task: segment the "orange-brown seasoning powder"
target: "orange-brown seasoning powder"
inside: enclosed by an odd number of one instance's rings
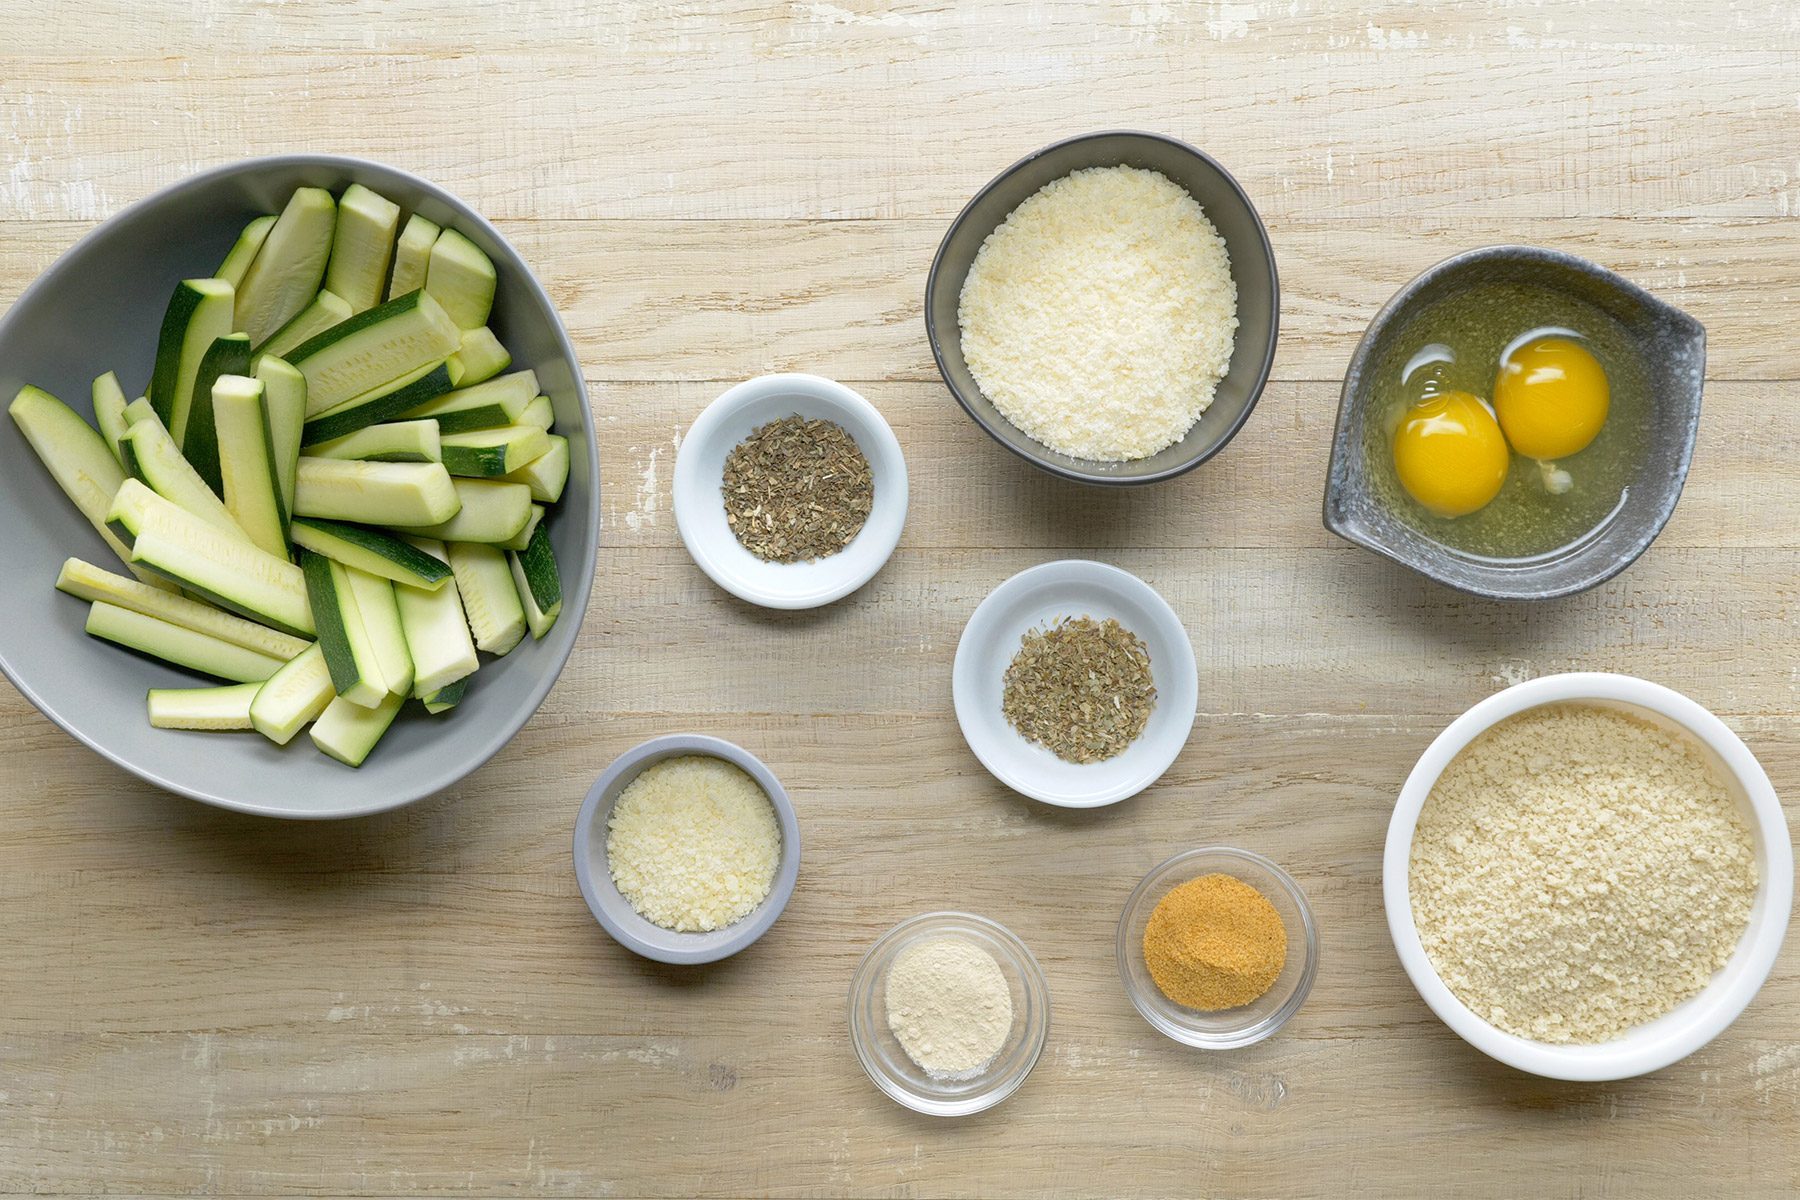
[[[1286,958],[1287,936],[1283,920],[1271,902],[1257,889],[1229,875],[1214,874],[1195,878],[1172,889],[1158,903],[1148,921],[1142,942],[1147,966],[1158,988],[1173,1002],[1201,1011],[1217,1011],[1247,1005],[1268,991],[1280,974]]]

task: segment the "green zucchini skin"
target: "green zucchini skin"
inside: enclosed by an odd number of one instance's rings
[[[368,427],[398,417],[452,391],[448,367],[440,362],[400,378],[308,419],[302,429],[302,446],[310,446],[344,437]]]
[[[376,529],[321,518],[295,517],[290,524],[295,542],[311,552],[409,586],[431,590],[443,585],[453,574],[446,563],[406,542]]]
[[[226,375],[249,376],[251,368],[251,349],[248,334],[234,333],[214,340],[202,357],[195,377],[187,424],[180,447],[183,455],[217,496],[224,496],[212,392],[218,379]]]

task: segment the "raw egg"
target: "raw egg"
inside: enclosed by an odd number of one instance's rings
[[[1422,506],[1439,517],[1459,517],[1477,511],[1494,499],[1508,474],[1510,456],[1500,426],[1481,400],[1466,391],[1447,391],[1419,401],[1405,411],[1394,434],[1393,455],[1397,475],[1404,489]]]
[[[1558,335],[1533,339],[1503,357],[1495,385],[1494,403],[1498,421],[1513,449],[1524,456],[1546,462],[1576,454],[1593,442],[1607,418],[1611,393],[1606,373],[1594,355],[1578,342]]]

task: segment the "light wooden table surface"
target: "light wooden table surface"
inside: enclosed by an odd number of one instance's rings
[[[431,176],[495,218],[546,283],[576,338],[593,392],[605,482],[599,575],[579,649],[539,715],[495,761],[452,792],[386,818],[317,826],[247,820],[156,793],[83,749],[7,689],[0,711],[0,1191],[16,1193],[475,1195],[1791,1195],[1800,1185],[1800,979],[1792,949],[1746,1015],[1710,1048],[1657,1076],[1611,1086],[1559,1085],[1510,1072],[1467,1048],[1430,1015],[1400,972],[1382,922],[1378,855],[1395,792],[1416,755],[1451,717],[1508,682],[1573,667],[1628,671],[1676,686],[1718,711],[1760,754],[1779,790],[1800,794],[1795,273],[1800,264],[1800,17],[1778,0],[1693,0],[1660,8],[1562,3],[1079,2],[492,4],[466,0],[312,3],[90,1],[6,6],[0,43],[0,301],[8,301],[91,225],[162,184],[239,156],[305,149],[361,153]],[[1631,572],[1586,596],[1508,608],[1445,592],[1328,537],[1317,516],[1338,377],[1367,318],[1400,283],[1448,252],[1503,240],[1558,246],[1605,262],[1697,315],[1711,332],[1706,416],[1685,499],[1663,537]],[[935,376],[919,309],[929,255],[958,206],[1000,167],[1051,139],[1108,126],[1155,128],[1207,148],[1238,174],[1270,226],[1285,287],[1276,380],[1227,454],[1181,481],[1119,495],[1058,484],[1008,456],[965,420]],[[992,782],[965,748],[949,708],[952,649],[973,605],[1014,570],[1068,554],[1111,560],[1157,585],[1193,634],[1203,685],[1192,743],[1157,788],[1112,810],[1072,814],[1032,805]],[[891,565],[856,597],[807,616],[758,612],[713,589],[680,548],[667,500],[679,433],[727,383],[783,368],[845,379],[886,412],[910,457],[914,509]],[[750,746],[787,782],[805,828],[806,862],[792,907],[756,950],[709,970],[660,969],[614,947],[583,908],[568,862],[572,817],[592,776],[638,739],[678,729],[716,733]],[[981,911],[1017,930],[1048,970],[1055,1016],[1043,1062],[1009,1103],[959,1124],[910,1115],[866,1082],[845,1040],[845,985],[865,945],[899,918],[945,905]],[[1144,870],[1174,850],[1219,840],[1266,852],[1294,871],[1316,905],[1325,951],[1313,999],[1282,1036],[1252,1049],[1209,1056],[1161,1039],[1121,994],[1111,944],[1120,902]]]

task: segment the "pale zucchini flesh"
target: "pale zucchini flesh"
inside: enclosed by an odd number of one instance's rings
[[[327,755],[351,767],[359,767],[392,724],[405,698],[398,694],[385,694],[374,707],[361,707],[340,696],[330,702],[309,731],[316,746]]]
[[[101,437],[76,413],[57,398],[39,388],[28,385],[19,390],[8,410],[37,456],[62,491],[137,579],[152,586],[173,592],[174,586],[152,571],[132,563],[130,548],[107,523],[114,499],[127,477],[117,458],[107,448]]]
[[[187,423],[183,437],[178,443],[183,457],[216,496],[223,497],[215,417],[212,406],[213,389],[218,379],[226,375],[248,375],[252,364],[248,335],[235,333],[215,340],[203,357],[194,382]]]
[[[229,374],[215,382],[212,400],[226,507],[236,523],[258,547],[271,554],[285,557],[288,552],[288,517],[283,503],[281,479],[262,381]]]
[[[360,183],[352,183],[339,198],[334,240],[325,277],[325,288],[343,298],[354,314],[373,308],[382,302],[400,214],[400,207]]]
[[[281,660],[147,615],[104,602],[95,602],[90,608],[85,630],[91,635],[158,658],[168,663],[224,679],[242,682],[265,680],[282,666]]]
[[[262,355],[256,362],[254,374],[264,387],[273,451],[279,475],[284,511],[291,515],[296,472],[305,418],[305,381],[301,373],[285,360],[271,355]]]
[[[130,425],[126,415],[128,402],[114,372],[109,371],[95,378],[91,387],[91,398],[97,427],[103,442],[123,466],[122,452],[118,443]]]
[[[460,344],[460,330],[431,295],[420,290],[354,316],[293,349],[286,357],[307,379],[309,416],[325,412],[340,404],[446,358]]]
[[[416,526],[397,526],[398,532],[437,540],[502,544],[516,538],[529,522],[532,503],[530,487],[496,480],[457,478],[452,481],[461,506],[453,517],[439,524]]]
[[[425,287],[430,253],[441,231],[437,224],[415,212],[408,218],[396,245],[392,275],[387,295],[389,301]]]
[[[303,516],[294,518],[291,529],[295,544],[344,564],[396,582],[427,590],[435,590],[446,585],[452,575],[445,562],[390,534],[367,527]]]
[[[234,289],[242,284],[243,278],[277,220],[274,214],[256,217],[248,223],[215,272],[214,277],[232,285]]]
[[[461,498],[447,471],[438,463],[395,463],[300,457],[296,478],[295,515],[384,525],[429,526],[453,518],[461,508]]]
[[[125,459],[133,476],[160,496],[226,536],[248,542],[248,536],[233,519],[224,503],[179,451],[169,433],[158,420],[152,418],[139,421],[131,426],[121,444]]]
[[[302,551],[301,564],[318,633],[318,643],[324,655],[337,695],[361,707],[373,707],[388,691],[374,647],[368,635],[346,567],[322,556]]]
[[[251,704],[250,715],[253,727],[278,745],[286,745],[303,726],[317,718],[336,695],[322,649],[315,643],[290,660],[264,683]]]
[[[509,564],[530,631],[534,639],[541,639],[555,623],[560,614],[563,601],[557,564],[546,530],[541,524],[536,528],[525,552],[508,552]]]
[[[516,423],[536,425],[547,431],[552,430],[554,423],[554,411],[552,402],[547,395],[538,395],[521,413]]]
[[[429,591],[401,584],[395,586],[395,596],[415,673],[413,693],[424,699],[478,670],[479,660],[459,591],[454,583]],[[449,569],[443,544],[425,539],[412,539],[411,544]]]
[[[410,694],[414,681],[414,669],[403,631],[393,584],[390,580],[347,566],[345,571],[354,594],[370,646],[388,690],[403,695]]]
[[[429,255],[425,290],[437,299],[461,329],[469,330],[484,327],[491,312],[497,285],[497,275],[492,262],[472,241],[454,229],[444,229],[436,240]]]
[[[76,557],[65,560],[55,583],[57,589],[84,601],[101,601],[158,618],[285,661],[304,651],[309,642],[170,591],[160,589],[99,568]]]
[[[499,376],[477,385],[452,391],[404,414],[410,418],[429,418],[437,421],[445,434],[514,424],[539,393],[535,372],[528,369]]]
[[[316,457],[398,462],[442,462],[442,449],[438,424],[429,420],[414,420],[372,425],[339,438],[307,446],[309,455]]]
[[[321,289],[311,301],[257,347],[257,353],[283,357],[319,334],[336,326],[354,315],[351,304],[329,289]]]
[[[558,502],[566,487],[570,469],[570,449],[568,439],[559,435],[550,434],[546,451],[537,458],[505,476],[505,481],[527,485],[535,501],[548,504]]]
[[[148,689],[147,707],[150,726],[156,728],[213,731],[249,730],[253,728],[250,713],[251,704],[265,683],[255,681],[222,686],[175,689]]]
[[[449,542],[446,549],[476,646],[481,650],[500,656],[510,652],[522,639],[527,629],[525,613],[504,552],[491,545]]]
[[[160,419],[178,446],[184,437],[196,379],[203,357],[216,340],[233,332],[233,289],[231,284],[215,279],[188,279],[177,284],[162,321],[148,396]]]
[[[511,364],[511,356],[488,326],[463,331],[458,350],[447,359],[452,383],[457,387],[471,386],[496,376]]]
[[[450,386],[447,368],[443,362],[427,366],[309,418],[303,432],[303,444],[311,445],[336,439],[399,416],[449,391]]]
[[[249,335],[253,344],[260,345],[298,313],[319,291],[331,248],[336,219],[336,205],[330,193],[318,187],[301,187],[294,192],[251,263],[236,294],[233,328]]]
[[[521,468],[540,457],[549,450],[548,433],[534,425],[511,425],[488,429],[441,434],[440,441],[444,466],[454,476],[496,478]]]
[[[531,507],[530,515],[524,528],[513,538],[497,544],[504,549],[514,551],[524,551],[528,546],[531,538],[547,513],[545,506],[534,503]]]

